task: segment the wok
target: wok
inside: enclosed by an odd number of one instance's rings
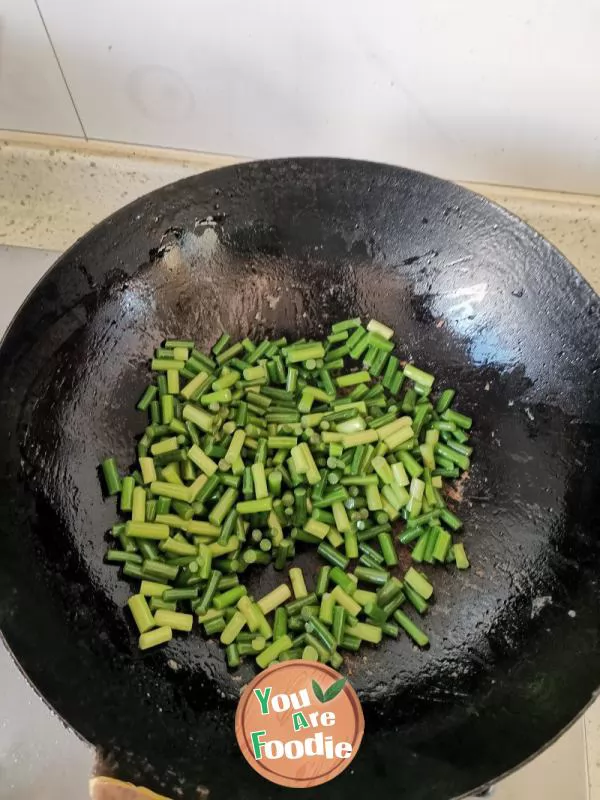
[[[185,179],[142,197],[98,225],[63,255],[33,291],[11,325],[0,350],[0,538],[0,624],[8,646],[37,690],[73,728],[98,748],[110,773],[174,796],[196,797],[197,787],[207,786],[214,798],[277,798],[290,793],[253,774],[238,751],[233,732],[234,705],[253,667],[229,674],[220,646],[197,635],[178,638],[158,652],[141,653],[123,608],[130,589],[114,567],[103,564],[108,529],[115,519],[115,502],[102,498],[97,464],[110,453],[125,467],[133,458],[133,440],[146,423],[133,407],[147,380],[147,358],[163,337],[192,337],[208,348],[223,329],[235,336],[320,336],[331,322],[351,316],[375,317],[395,329],[401,353],[437,374],[438,385],[458,387],[461,409],[474,417],[475,456],[460,508],[472,570],[436,571],[436,603],[423,623],[433,645],[424,653],[403,636],[348,662],[347,671],[363,702],[366,720],[365,740],[351,768],[332,782],[305,793],[321,799],[400,796],[408,800],[443,800],[486,785],[554,740],[591,700],[600,680],[599,620],[600,314],[598,297],[560,253],[521,221],[481,197],[451,183],[404,169],[347,160],[301,159],[248,163]],[[253,577],[255,592],[267,591],[278,580],[269,567]],[[299,558],[311,570],[310,555]]]

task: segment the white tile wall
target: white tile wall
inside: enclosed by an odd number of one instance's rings
[[[76,136],[82,136],[82,130],[34,0],[0,0],[0,128],[55,133]]]
[[[597,0],[508,0],[492,5],[475,0],[369,0],[218,0],[38,0],[88,135],[92,137],[261,157],[289,154],[334,154],[398,162],[454,178],[600,193],[600,51],[597,45],[600,11]]]

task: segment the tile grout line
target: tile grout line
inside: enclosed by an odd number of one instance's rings
[[[87,134],[81,117],[75,102],[74,97],[67,81],[65,73],[62,66],[45,20],[39,5],[38,0],[34,0],[35,5],[47,37],[65,86],[81,129],[83,136],[87,140]]]

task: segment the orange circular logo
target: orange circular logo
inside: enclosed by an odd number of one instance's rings
[[[330,667],[321,663],[295,660],[276,664],[258,675],[246,688],[240,700],[236,714],[236,736],[244,757],[257,772],[274,783],[293,788],[312,787],[329,781],[345,770],[356,754],[364,734],[364,717],[357,694],[345,678]]]

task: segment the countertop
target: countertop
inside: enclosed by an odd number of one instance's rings
[[[236,161],[231,158],[189,152],[91,142],[74,139],[0,132],[0,273],[3,289],[0,299],[0,335],[32,287],[60,253],[101,219],[140,195],[171,181]],[[0,642],[0,800],[79,800],[87,796],[87,780],[93,767],[94,752],[57,718],[35,693]],[[600,800],[600,704],[598,700],[551,748],[496,786],[493,795],[500,800],[524,800],[537,797],[547,800]],[[468,186],[523,218],[558,247],[600,293],[600,198],[477,184]]]

